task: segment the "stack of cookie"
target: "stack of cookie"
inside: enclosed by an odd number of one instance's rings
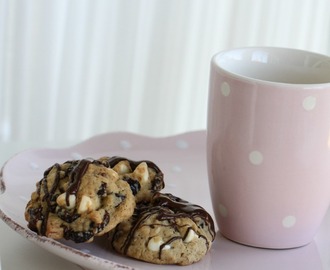
[[[45,171],[43,178],[36,184],[36,191],[32,193],[31,198],[26,207],[25,216],[29,228],[41,235],[55,239],[65,239],[72,240],[77,243],[86,242],[92,242],[95,236],[108,235],[112,245],[113,249],[122,254],[144,261],[160,264],[172,264],[187,265],[198,261],[208,252],[215,237],[214,223],[211,217],[202,207],[190,203],[171,194],[159,193],[164,187],[164,178],[162,172],[156,164],[150,161],[134,161],[120,157],[103,157],[95,160],[88,159],[76,160],[54,165]]]

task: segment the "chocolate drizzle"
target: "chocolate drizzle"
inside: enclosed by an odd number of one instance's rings
[[[163,179],[164,177],[163,173],[157,165],[151,161],[147,160],[135,161],[122,157],[117,156],[113,156],[106,159],[101,162],[107,167],[112,168],[120,162],[123,161],[128,161],[129,164],[132,170],[134,171],[139,164],[143,162],[145,162],[149,168],[154,170],[156,174],[152,182],[152,189],[158,191],[164,188],[165,186]]]
[[[146,220],[155,215],[157,221],[168,221],[168,225],[161,225],[172,227],[174,231],[178,231],[178,226],[175,219],[182,218],[190,218],[195,222],[197,226],[200,226],[200,220],[207,225],[211,238],[212,242],[215,237],[214,223],[210,215],[200,206],[193,204],[174,196],[171,194],[163,194],[157,191],[154,195],[150,204],[140,203],[136,208],[133,217],[132,226],[127,235],[120,249],[124,255],[126,255],[138,229],[144,226],[150,226],[150,229],[159,224],[146,224]],[[179,240],[184,240],[192,229],[190,226],[184,235],[185,236],[174,236],[161,245],[159,251],[159,259],[161,259],[162,252],[165,247],[174,241]],[[199,233],[197,237],[205,239],[206,249],[207,251],[209,249],[210,241],[207,237]],[[116,241],[116,234],[121,234],[119,227],[115,233],[112,241]]]
[[[139,164],[143,162],[145,162],[148,166],[148,167],[153,169],[154,171],[155,169],[156,174],[159,174],[163,175],[162,171],[160,169],[156,164],[151,161],[147,160],[135,161],[122,157],[116,156],[114,156],[107,159],[106,162],[108,166],[108,167],[112,168],[117,164],[122,161],[128,161],[132,170],[134,171]]]
[[[73,194],[75,195],[79,189],[81,182],[81,180],[83,176],[86,172],[88,168],[88,167],[92,162],[88,160],[84,159],[82,159],[74,168],[71,173],[69,177],[70,177],[70,182],[66,192],[66,203],[69,207],[69,197],[72,193]]]
[[[59,164],[56,163],[54,166],[56,169],[56,174],[54,182],[52,187],[49,193],[51,194],[51,195],[55,193],[56,189],[57,189],[61,178],[60,177],[60,169],[61,169]]]
[[[162,252],[165,247],[173,242],[177,240],[181,240],[182,238],[179,236],[175,236],[177,237],[173,237],[171,238],[166,242],[161,245],[160,246],[158,258],[161,259]]]
[[[126,255],[132,241],[135,233],[142,223],[152,215],[158,212],[154,210],[148,211],[147,211],[139,213],[140,208],[136,208],[136,212],[134,214],[136,221],[131,229],[128,234],[122,246],[121,247],[122,252]],[[113,241],[115,238],[114,236]]]
[[[205,209],[198,205],[192,204],[173,195],[168,193],[164,194],[157,192],[153,198],[153,203],[158,206],[165,207],[171,209],[174,213],[166,213],[160,212],[158,216],[158,220],[164,220],[173,218],[184,217],[188,217],[194,219],[199,218],[204,221],[207,225],[209,229],[213,241],[215,237],[215,230],[214,223],[212,218]]]
[[[40,207],[36,209],[29,209],[30,221],[29,219],[28,227],[32,230],[38,232],[37,226],[37,222],[41,220],[42,221],[39,231],[39,235],[46,235],[48,217],[50,213],[55,213],[57,205],[56,199],[59,194],[55,194],[59,187],[60,180],[66,177],[69,177],[69,184],[68,188],[66,192],[66,204],[69,205],[69,196],[72,194],[76,194],[79,189],[83,175],[85,174],[88,168],[89,164],[94,163],[88,160],[83,160],[77,161],[66,161],[63,165],[68,167],[67,169],[63,170],[60,165],[56,163],[45,171],[44,174],[43,179],[40,180],[37,185],[37,192],[38,196],[42,196],[41,190],[43,192],[43,197],[40,199],[47,204],[47,207]],[[65,221],[69,223],[72,222],[80,216],[74,212],[73,213],[59,210],[60,211],[59,216]],[[50,188],[48,188],[48,176],[54,169],[55,177],[54,182]]]

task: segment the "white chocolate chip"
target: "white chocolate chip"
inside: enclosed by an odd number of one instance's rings
[[[158,251],[160,250],[160,246],[164,243],[161,237],[159,236],[154,236],[156,237],[151,238],[148,243],[148,249],[152,251]]]
[[[123,162],[118,163],[114,168],[115,170],[116,171],[120,174],[130,173],[130,168]]]
[[[167,250],[171,249],[171,246],[167,244],[168,245],[166,245],[161,249],[163,250]]]
[[[66,203],[66,193],[63,193],[61,194],[57,197],[56,202],[59,206],[64,207],[65,207]]]
[[[107,170],[109,174],[109,176],[114,177],[112,178],[118,179],[118,173],[114,170],[110,168],[107,168]]]
[[[149,178],[149,174],[148,167],[146,162],[143,162],[139,164],[136,168],[133,173],[136,173],[141,176],[141,181],[143,182],[147,182]]]
[[[72,194],[69,195],[68,199],[69,205],[67,205],[66,198],[66,193],[62,193],[57,197],[56,201],[58,205],[67,209],[73,209],[75,207],[76,203],[76,196]]]
[[[198,236],[192,228],[189,228],[185,238],[184,241],[185,243],[189,243],[190,242],[197,238],[198,238]]]
[[[69,194],[69,206],[66,208],[70,209],[73,209],[75,207],[76,203],[76,196],[71,194],[70,196]]]
[[[80,202],[78,209],[78,213],[80,214],[85,212],[88,211],[92,210],[92,206],[93,204],[91,198],[85,195],[83,195]]]

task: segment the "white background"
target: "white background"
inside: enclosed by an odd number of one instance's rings
[[[18,143],[22,141],[41,146],[54,141],[69,142],[78,142],[99,133],[118,131],[127,131],[153,136],[164,136],[206,128],[206,118],[210,59],[216,52],[233,47],[260,45],[289,47],[309,50],[330,55],[330,1],[326,0],[106,0],[59,0],[55,1],[39,0],[0,0],[0,141]]]

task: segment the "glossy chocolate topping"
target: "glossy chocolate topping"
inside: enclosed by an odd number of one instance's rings
[[[117,156],[113,156],[106,160],[108,166],[112,168],[113,167],[117,164],[122,161],[128,161],[132,170],[134,171],[139,164],[143,162],[145,162],[148,166],[150,168],[154,169],[156,173],[162,173],[160,169],[156,164],[151,161],[147,160],[135,161],[122,157]]]
[[[84,159],[82,159],[73,169],[70,175],[70,180],[68,188],[66,192],[66,204],[69,205],[69,196],[72,194],[76,194],[79,189],[81,182],[81,180],[86,171],[87,171],[88,167],[92,162],[88,160]]]
[[[189,202],[175,196],[169,193],[165,194],[158,192],[153,196],[153,205],[158,206],[165,207],[173,211],[173,213],[162,213],[162,212],[158,215],[158,219],[161,220],[172,218],[184,217],[188,217],[194,220],[197,218],[199,218],[204,221],[209,229],[210,233],[212,236],[212,242],[215,237],[215,230],[214,223],[212,218],[206,210],[200,206]]]
[[[65,192],[66,194],[66,203],[69,207],[69,195],[77,193],[80,187],[82,178],[86,172],[90,164],[97,164],[101,165],[101,163],[95,160],[91,161],[91,160],[82,159],[82,160],[67,161],[62,165],[66,168],[64,169],[57,163],[46,170],[43,177],[39,182],[37,186],[37,192],[39,196],[42,196],[41,190],[44,195],[40,199],[46,203],[47,207],[41,206],[35,209],[32,208],[28,209],[30,218],[28,226],[31,230],[35,231],[42,235],[46,235],[48,217],[50,213],[55,213],[63,220],[69,224],[81,216],[74,210],[69,210],[57,207],[56,200],[59,194]],[[65,231],[65,238],[74,240],[75,242],[88,241],[88,237],[92,237],[94,232],[100,231],[109,221],[109,216],[107,212],[101,224],[95,224],[95,226],[89,233],[82,236],[82,232],[74,232],[69,230],[64,227]],[[68,187],[66,191],[60,190],[59,185],[61,180],[68,177]],[[55,173],[54,181],[49,189],[48,179],[50,172]],[[101,185],[98,196],[103,196],[105,187]],[[41,221],[41,226],[38,232],[37,223],[39,221]]]
[[[168,220],[168,226],[171,226],[176,231],[178,226],[176,223],[176,219],[181,218],[189,218],[195,221],[198,227],[200,224],[199,219],[204,223],[207,228],[204,227],[209,233],[213,241],[215,237],[214,223],[212,217],[201,207],[181,199],[171,194],[163,194],[159,192],[154,194],[151,204],[142,203],[137,206],[134,214],[132,227],[127,236],[121,248],[122,252],[126,255],[134,237],[135,233],[141,226],[145,226],[144,222],[153,215],[156,215],[156,220],[161,221]],[[183,237],[175,236],[168,240],[160,246],[159,259],[165,246],[177,240],[184,240],[192,228],[189,227],[186,233]],[[209,249],[210,239],[199,233],[198,237],[205,239],[206,248]],[[149,224],[148,226],[152,227],[160,224]],[[115,233],[113,240],[114,241],[116,237]]]
[[[102,161],[103,164],[108,167],[112,168],[120,162],[123,161],[128,161],[133,172],[139,164],[143,162],[145,162],[149,168],[154,170],[156,174],[152,182],[152,189],[154,190],[158,190],[158,191],[164,188],[165,186],[163,179],[164,177],[163,173],[157,165],[151,161],[147,160],[134,161],[126,158],[117,156],[112,156],[114,157],[110,157],[107,159]]]

